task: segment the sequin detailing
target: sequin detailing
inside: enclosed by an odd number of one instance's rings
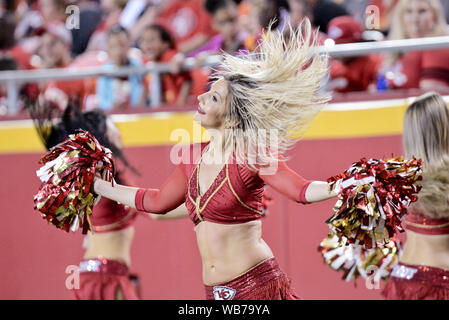
[[[449,270],[442,269],[440,268],[421,265],[409,265],[402,263],[400,263],[394,267],[391,275],[396,278],[418,282],[424,282],[432,285],[445,287],[449,289]]]
[[[395,277],[409,280],[413,278],[414,274],[418,271],[418,269],[407,267],[403,265],[396,265],[393,269],[391,276]]]
[[[205,205],[211,197],[214,194],[219,190],[225,181],[223,181],[227,178],[226,171],[224,170],[227,165],[228,164],[225,164],[220,171],[216,177],[211,185],[203,195],[199,195],[199,172],[198,167],[200,166],[197,166],[196,171],[197,176],[196,179],[197,182],[196,195],[200,197],[201,199],[200,204],[200,208],[204,209]]]
[[[207,205],[209,201],[213,196],[223,185],[227,179],[226,171],[223,169],[228,165],[224,165],[204,195],[199,195],[199,170],[198,172],[199,163],[195,168],[190,177],[188,185],[188,196],[191,202],[195,204],[196,215],[200,221],[204,221],[201,214]],[[195,199],[192,198],[194,195]]]
[[[103,259],[89,259],[80,263],[80,273],[93,272],[98,272],[114,274],[119,275],[128,275],[128,269],[127,265],[121,262],[115,260]]]
[[[224,164],[212,183],[202,196],[200,193],[199,180],[199,167],[201,162],[201,158],[190,173],[188,172],[189,178],[186,197],[186,205],[192,219],[195,224],[205,220],[223,223],[237,223],[244,222],[260,218],[263,214],[263,212],[245,203],[242,199],[248,201],[248,195],[254,191],[246,188],[248,194],[244,194],[245,198],[241,198],[232,185],[229,168],[231,165],[233,170],[232,174],[238,175],[238,169],[236,164]],[[210,201],[214,204],[208,207]],[[253,197],[249,197],[254,202]]]
[[[90,260],[86,261],[82,261],[80,264],[80,272],[98,272],[101,265],[102,264],[100,260]]]
[[[449,234],[449,219],[446,218],[442,219],[434,219],[422,216],[415,214],[408,214],[405,220],[405,225],[408,230],[418,233],[422,234],[437,235]]]
[[[293,300],[297,300],[301,299],[292,288],[290,280],[284,272],[280,268],[275,258],[271,258],[261,262],[243,274],[230,281],[218,285],[205,286],[206,296],[206,300]]]

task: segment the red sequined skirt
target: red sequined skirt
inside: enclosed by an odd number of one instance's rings
[[[382,293],[386,299],[391,300],[449,300],[449,270],[446,270],[434,267],[410,265],[402,263],[398,263],[393,270],[387,284]]]
[[[118,299],[129,300],[138,300],[139,298],[136,288],[129,279],[129,271],[127,265],[119,261],[104,259],[93,259],[80,262],[80,288],[73,291],[77,300],[114,300]]]
[[[291,281],[287,275],[281,270],[275,258],[271,258],[262,262],[242,275],[230,281],[218,285],[210,286],[205,285],[206,297],[207,300],[302,300],[295,292],[291,286]]]

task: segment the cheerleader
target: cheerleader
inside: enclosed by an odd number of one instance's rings
[[[113,300],[117,299],[132,300],[139,299],[138,277],[129,273],[131,262],[130,251],[134,235],[134,229],[133,224],[137,215],[135,209],[117,203],[106,198],[102,198],[94,208],[91,216],[92,230],[86,238],[84,259],[80,264],[80,289],[74,290],[74,294],[77,299],[88,300]],[[116,173],[115,179],[124,185],[132,185],[128,175],[129,168],[128,163],[122,152],[122,144],[120,132],[110,118],[103,111],[99,110],[82,113],[78,105],[72,101],[65,111],[61,119],[54,120],[51,113],[55,111],[47,106],[36,104],[30,107],[30,112],[34,120],[37,131],[47,149],[49,149],[68,138],[70,134],[76,133],[78,129],[86,130],[93,134],[101,144],[111,150],[115,158],[122,161],[117,162],[119,168]]]
[[[435,93],[426,93],[409,106],[405,114],[404,122],[403,143],[405,154],[408,158],[414,157],[424,159],[422,188],[418,196],[418,201],[410,206],[409,213],[405,221],[407,240],[399,264],[394,267],[389,280],[383,292],[386,299],[415,300],[449,300],[449,173],[449,112],[445,103],[441,96]]]
[[[266,299],[299,299],[288,276],[282,271],[270,248],[262,238],[262,196],[266,184],[297,203],[307,204],[328,199],[336,195],[335,191],[330,192],[327,182],[307,180],[286,166],[286,151],[298,141],[306,126],[328,101],[329,96],[320,92],[322,80],[327,71],[327,56],[316,54],[309,20],[291,32],[287,40],[280,32],[269,32],[264,35],[260,46],[256,52],[235,57],[224,53],[222,64],[209,91],[198,97],[199,105],[194,117],[197,122],[209,132],[212,138],[209,142],[193,144],[182,149],[182,158],[171,175],[159,189],[129,187],[110,183],[97,177],[94,182],[94,192],[139,210],[157,214],[164,214],[184,203],[195,226],[197,241],[202,261],[202,275],[207,299],[243,299],[247,300]]]

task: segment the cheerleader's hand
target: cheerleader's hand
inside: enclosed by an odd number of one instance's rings
[[[98,191],[99,189],[99,185],[103,180],[100,174],[98,173],[96,173],[94,179],[93,178],[93,183],[91,185],[91,192],[93,192],[95,194],[99,195]]]
[[[342,188],[341,186],[342,180],[343,179],[338,179],[340,180],[335,181],[332,187],[330,186],[328,187],[333,189],[331,191],[330,189],[330,194],[335,197],[336,196],[338,196]]]
[[[96,194],[99,195],[100,195],[100,185],[105,183],[110,184],[113,186],[116,186],[117,184],[114,178],[113,178],[111,182],[106,182],[108,181],[104,180],[102,176],[97,172],[95,175],[93,182],[91,186],[91,191]]]

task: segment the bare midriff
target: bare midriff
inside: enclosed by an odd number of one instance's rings
[[[96,259],[100,257],[106,259],[119,261],[124,263],[130,268],[131,262],[130,251],[134,235],[134,227],[129,227],[125,229],[104,233],[89,233],[88,238],[88,244],[85,252],[84,259]]]
[[[249,222],[238,224],[223,224],[206,221],[200,222],[195,228],[199,250],[202,259],[203,271],[203,281],[205,285],[215,285],[229,281],[243,274],[261,262],[274,256],[271,250],[261,237],[262,229],[262,224],[260,220],[255,220]]]
[[[421,265],[439,268],[449,270],[449,235],[445,234],[441,235],[430,235],[422,234],[408,230],[406,231],[407,239],[400,261],[406,264],[415,265]]]

